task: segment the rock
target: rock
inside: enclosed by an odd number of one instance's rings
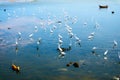
[[[72,62],[68,62],[70,63],[66,64],[67,67],[71,66],[73,63]]]
[[[79,68],[79,63],[75,62],[74,61],[73,65],[75,68]]]
[[[116,12],[113,11],[110,13],[114,14]]]
[[[6,12],[6,9],[4,9],[4,12]]]
[[[71,64],[66,64],[67,67],[71,66],[69,65]]]

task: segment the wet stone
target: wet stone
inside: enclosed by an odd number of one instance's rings
[[[75,68],[79,68],[79,63],[75,62],[74,61],[73,65]]]
[[[110,13],[114,14],[116,12],[113,11]]]

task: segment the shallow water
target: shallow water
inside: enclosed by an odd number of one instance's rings
[[[25,4],[8,4],[8,3],[0,5],[0,14],[1,12],[0,19],[0,80],[9,80],[7,79],[21,80],[73,80],[77,79],[82,80],[110,80],[115,76],[120,75],[120,63],[119,65],[120,60],[118,56],[118,52],[120,52],[120,48],[119,43],[120,43],[119,36],[120,38],[119,30],[120,12],[119,8],[120,8],[119,4],[112,2],[108,2],[109,8],[107,9],[99,9],[99,3],[95,2],[90,4],[88,3],[74,3],[48,4],[50,3],[44,4],[33,3]],[[66,54],[63,59],[59,57],[59,51],[57,50],[58,44],[58,34],[62,35],[63,39],[62,47],[67,47],[71,43],[73,48],[69,51],[65,51]],[[74,34],[81,39],[81,48],[76,42],[75,38],[70,39],[67,30],[65,26],[66,24],[71,27]],[[21,67],[20,73],[17,74],[16,72],[11,70],[12,63],[13,63]],[[66,64],[70,62],[78,62],[80,65],[79,69],[72,66],[66,68]],[[88,36],[93,32],[95,32],[94,38],[92,40],[88,40]],[[96,54],[92,54],[92,49],[94,46],[97,47]],[[107,56],[107,60],[104,59],[104,51],[109,50]],[[118,43],[117,47],[113,48],[113,43],[114,39]],[[57,26],[56,27],[51,34],[50,29],[53,29],[53,25]],[[38,38],[42,38],[40,44],[37,44]],[[16,46],[16,39],[18,43],[18,50],[15,50]],[[19,40],[19,36],[18,32],[21,32],[21,39]],[[32,40],[28,36],[33,33]],[[114,10],[116,12],[113,14],[110,12]],[[35,26],[39,29],[35,31]],[[99,26],[95,29],[96,24]],[[6,8],[6,11],[2,10]]]

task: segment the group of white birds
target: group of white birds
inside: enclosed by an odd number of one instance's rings
[[[107,57],[107,56],[109,52],[109,50],[107,48],[103,54],[105,60],[109,59]],[[113,41],[113,47],[112,45],[113,49],[117,48],[118,44],[116,40]],[[96,49],[99,49],[97,47],[93,47],[92,49],[94,54],[96,53]],[[120,60],[120,52],[118,52],[118,57]]]
[[[55,29],[58,29],[56,28],[61,29],[57,27],[59,26],[55,24],[57,24],[61,25],[62,23],[62,26],[65,26],[60,28],[65,28],[67,30],[68,36],[70,40],[69,47],[73,46],[72,45],[72,39],[76,40],[75,41],[75,44],[80,46],[81,48],[81,41],[82,41],[77,35],[73,33],[72,29],[73,28],[69,26],[72,25],[74,25],[77,21],[77,17],[76,16],[74,17],[70,17],[70,16],[66,14],[65,13],[64,18],[65,21],[60,20],[56,21],[53,21],[49,18],[47,22],[47,25],[51,25],[53,26],[48,29],[50,29],[50,33],[53,33]],[[62,48],[63,42],[63,37],[59,32],[58,34],[58,47],[57,47],[59,51],[59,57],[64,57],[66,53],[64,51]],[[28,37],[30,41],[34,41],[33,37],[34,35],[34,33],[38,32],[38,26],[34,26],[34,30],[30,35],[29,33]],[[16,51],[18,51],[18,43],[19,45],[18,41],[22,40],[22,33],[20,32],[18,32],[18,38],[17,38],[15,43],[16,45]],[[88,40],[92,41],[94,38],[96,33],[95,32],[91,32],[88,36]],[[103,54],[104,55],[104,59],[107,59],[107,55],[109,52],[108,48]],[[113,43],[113,49],[115,49],[116,48],[118,44],[116,40],[114,40]],[[40,36],[36,41],[37,45],[39,45],[41,41],[41,40]],[[95,29],[101,28],[100,27],[100,26],[97,22],[95,25]],[[95,53],[96,49],[99,49],[97,47],[93,47],[92,49]],[[118,56],[120,60],[120,52],[118,52]],[[45,26],[46,26],[46,22],[44,25],[44,23],[40,23]],[[87,25],[87,22],[84,22],[84,25]],[[70,22],[71,20],[71,24]],[[45,28],[46,30],[46,27]]]

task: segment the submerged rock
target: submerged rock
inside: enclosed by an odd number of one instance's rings
[[[79,68],[79,63],[78,62],[74,62],[73,65],[75,68]]]
[[[66,64],[67,67],[71,66],[73,63],[74,62],[68,62],[70,63]]]

